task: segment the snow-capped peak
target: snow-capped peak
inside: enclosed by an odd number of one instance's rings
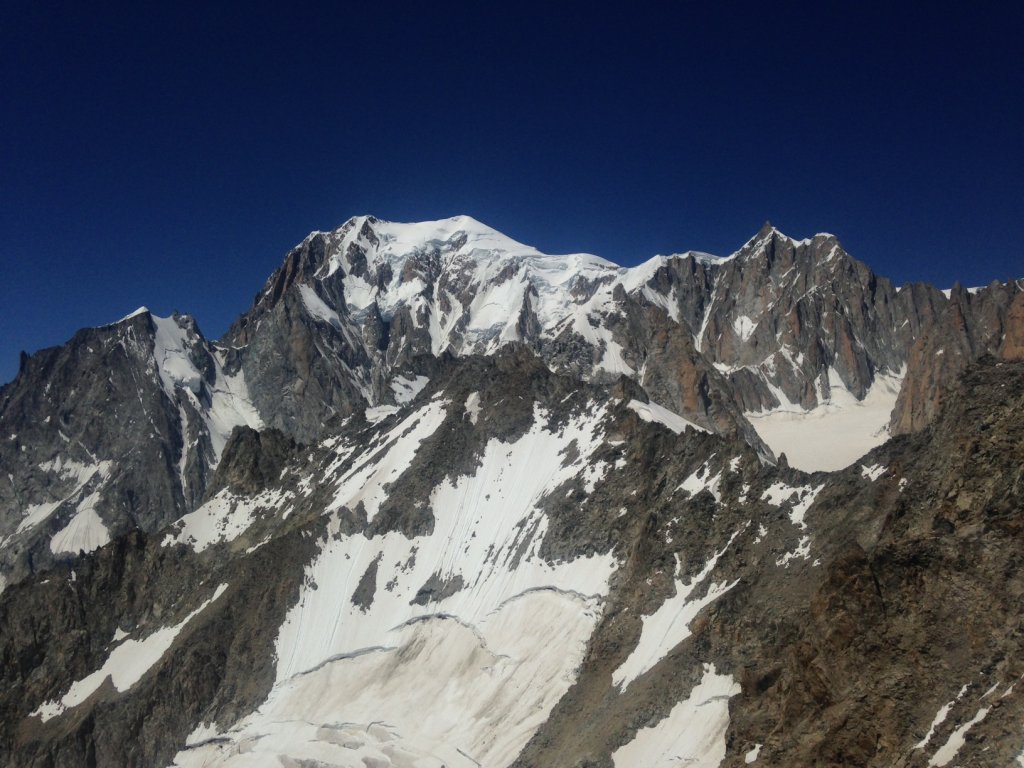
[[[117,325],[132,319],[140,315],[149,314],[150,310],[145,306],[140,306],[140,307],[115,321],[106,325],[100,327],[107,327]]]

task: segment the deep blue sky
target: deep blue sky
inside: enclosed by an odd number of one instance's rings
[[[590,251],[629,265],[657,253],[694,248],[727,255],[768,219],[792,236],[834,231],[852,253],[895,281],[978,284],[1024,274],[1024,4],[960,4],[956,11],[921,2],[918,10],[856,3],[832,13],[824,5],[712,4],[714,9],[669,12],[634,2],[613,13],[562,4],[506,7],[373,3],[314,6],[294,2],[237,12],[170,2],[162,11],[131,4],[5,1],[0,14],[0,382],[14,377],[18,352],[61,343],[79,326],[103,324],[145,304],[160,313],[191,311],[209,336],[220,336],[291,247],[310,230],[331,228],[360,212],[400,221],[468,214],[547,252]]]

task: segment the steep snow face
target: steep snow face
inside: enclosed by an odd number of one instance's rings
[[[834,471],[850,466],[869,451],[889,439],[888,425],[903,379],[903,372],[895,374],[879,374],[864,400],[858,400],[845,386],[836,371],[828,369],[830,396],[813,409],[805,410],[785,399],[781,392],[776,393],[784,404],[770,412],[745,414],[760,437],[778,455],[784,452],[790,465],[805,471]]]
[[[218,461],[229,436],[236,426],[249,426],[255,429],[263,428],[263,423],[250,398],[242,371],[230,377],[223,370],[222,361],[216,353],[209,356],[200,337],[173,317],[163,318],[151,315],[155,330],[153,352],[157,374],[169,399],[176,404],[178,391],[192,404],[201,415],[209,435],[215,456]],[[196,361],[207,355],[213,369],[204,372]],[[183,434],[187,434],[187,416],[181,412]],[[204,384],[208,387],[209,403],[205,403],[202,390]],[[183,463],[190,446],[187,442],[183,450]]]
[[[226,731],[177,755],[175,766],[270,765],[308,760],[335,765],[390,765],[505,766],[510,764],[573,681],[598,618],[616,562],[609,554],[548,563],[539,553],[549,524],[541,502],[567,481],[579,477],[588,493],[610,467],[592,457],[604,440],[605,409],[596,405],[558,429],[550,429],[547,411],[536,405],[532,427],[516,441],[488,440],[473,472],[443,480],[428,496],[434,527],[429,534],[409,538],[396,531],[377,536],[328,534],[306,573],[306,585],[277,638],[277,682],[261,709]],[[380,483],[395,483],[424,439],[416,430],[436,431],[440,398],[421,406],[363,451],[340,482],[346,507],[357,497],[366,506]],[[338,444],[339,460],[351,459],[353,447]],[[463,402],[451,409],[467,422]],[[394,472],[392,455],[404,456]],[[357,483],[344,479],[354,472],[362,479]]]
[[[350,509],[362,508],[371,522],[387,494],[387,485],[396,480],[405,472],[423,442],[435,432],[445,419],[447,403],[436,396],[431,402],[424,407],[414,411],[376,441],[337,483],[337,492],[327,511],[332,511],[346,507]]]

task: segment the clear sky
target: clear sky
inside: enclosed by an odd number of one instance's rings
[[[289,248],[311,230],[334,228],[356,213],[405,222],[465,213],[546,252],[590,251],[624,264],[690,248],[728,255],[768,220],[795,237],[833,231],[853,254],[893,280],[973,285],[1024,274],[1024,5],[1017,3],[805,3],[704,3],[698,12],[627,2],[616,11],[596,11],[597,4],[285,3],[218,9],[218,3],[70,3],[6,0],[0,14],[0,382],[14,377],[18,352],[63,343],[78,327],[114,321],[143,303],[162,315],[177,310],[193,313],[208,336],[218,337],[246,306]]]

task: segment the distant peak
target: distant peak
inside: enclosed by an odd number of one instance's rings
[[[498,232],[492,228],[467,214],[460,214],[442,219],[411,222],[402,222],[383,219],[371,214],[363,214],[351,217],[336,229],[336,232],[358,230],[365,226],[390,228],[397,227],[414,227],[421,228],[430,227],[439,231],[447,230],[454,232],[462,230],[471,231]]]
[[[765,221],[757,233],[746,242],[733,256],[754,251],[763,247],[773,240],[787,241],[795,246],[806,246],[817,240],[835,241],[838,246],[838,240],[835,235],[827,232],[819,232],[811,237],[798,240],[784,233],[769,221]]]
[[[150,314],[150,310],[145,306],[140,306],[140,307],[116,321],[112,324],[118,324],[124,322],[140,315],[146,314]]]

